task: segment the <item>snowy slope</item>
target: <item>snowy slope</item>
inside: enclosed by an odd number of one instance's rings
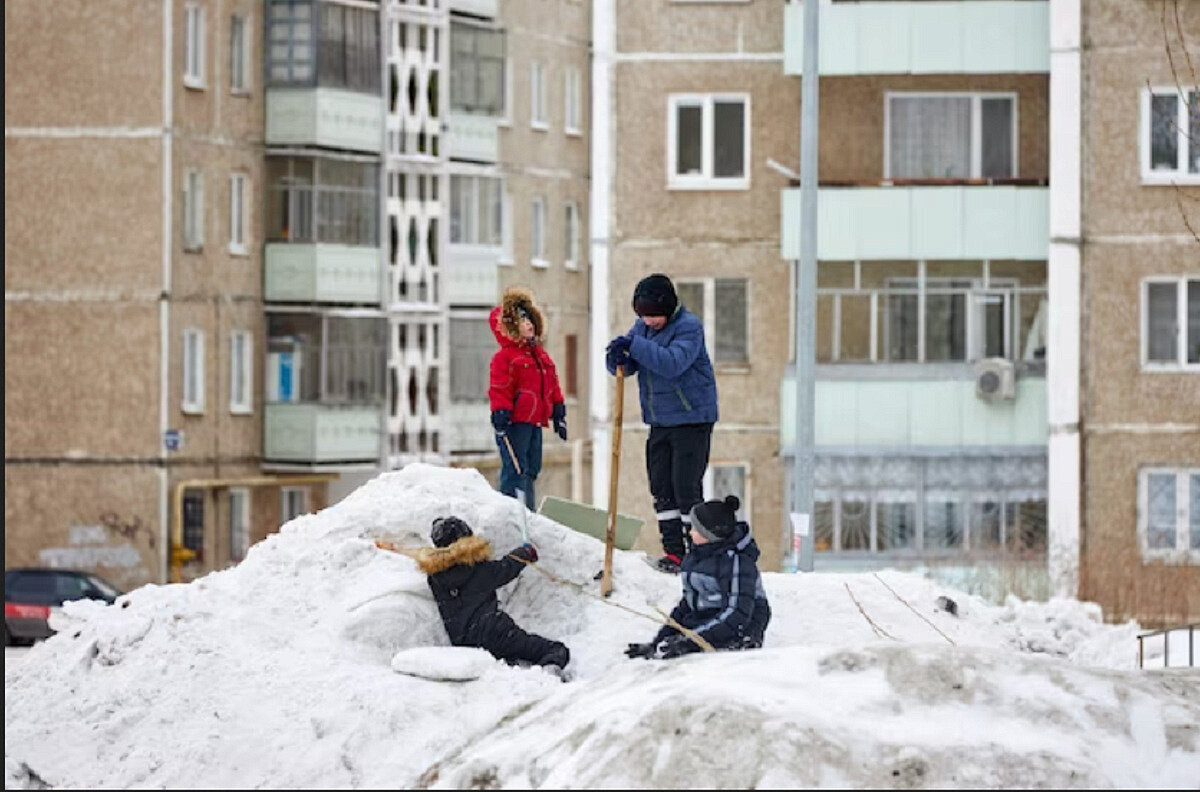
[[[394,673],[389,666],[398,649],[447,644],[425,581],[409,557],[375,548],[376,537],[413,547],[424,544],[433,517],[458,513],[502,551],[520,543],[519,510],[472,471],[415,466],[379,477],[332,508],[293,521],[253,549],[241,565],[187,585],[143,587],[107,608],[91,602],[69,606],[59,634],[5,669],[6,788],[28,784],[35,775],[52,786],[606,786],[951,785],[1200,786],[1200,679],[1191,673],[1133,671],[1136,625],[1105,626],[1096,607],[1072,601],[991,605],[910,574],[765,576],[775,615],[764,651],[691,657],[667,663],[627,660],[623,645],[650,637],[654,623],[590,597],[603,546],[538,516],[529,523],[546,571],[584,587],[582,592],[529,570],[501,593],[501,602],[519,623],[570,645],[576,681],[564,685],[545,671],[492,664],[476,682],[434,682]],[[678,594],[678,580],[650,570],[635,553],[616,553],[614,602],[644,613],[670,608]],[[943,593],[959,602],[958,618],[933,606]]]

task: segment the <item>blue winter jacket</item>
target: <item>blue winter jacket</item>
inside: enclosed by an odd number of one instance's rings
[[[715,423],[718,419],[717,391],[713,367],[706,349],[703,324],[695,315],[680,306],[661,331],[653,331],[641,320],[636,321],[628,334],[632,342],[624,364],[626,375],[638,374],[639,390],[643,421],[651,426],[675,426],[689,424]],[[615,375],[615,366],[610,358],[607,362],[609,372]]]
[[[730,539],[695,546],[684,558],[681,573],[684,595],[670,615],[680,624],[695,631],[717,648],[741,647],[743,638],[748,638],[757,645],[761,645],[771,614],[757,563],[759,550],[745,523],[740,523]],[[665,625],[655,639],[656,643],[675,633],[673,628]]]

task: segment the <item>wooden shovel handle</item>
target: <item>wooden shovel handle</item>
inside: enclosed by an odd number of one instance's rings
[[[624,376],[624,366],[618,365],[616,369],[616,389],[615,410],[613,424],[612,453],[610,471],[610,482],[608,508],[608,520],[605,543],[605,557],[600,590],[603,596],[610,596],[612,589],[612,559],[616,530],[618,481],[623,412]]]

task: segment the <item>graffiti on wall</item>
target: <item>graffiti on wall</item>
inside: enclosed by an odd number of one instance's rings
[[[68,546],[44,548],[38,554],[43,565],[53,568],[112,570],[113,582],[120,584],[149,578],[141,551],[135,545],[145,534],[145,541],[152,550],[155,545],[155,538],[150,528],[138,517],[123,519],[114,512],[105,512],[95,524],[73,525],[68,528]]]

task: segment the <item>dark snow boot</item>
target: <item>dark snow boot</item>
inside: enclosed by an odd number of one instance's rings
[[[561,677],[570,660],[570,654],[568,648],[564,645],[560,643],[556,643],[552,648],[536,661],[536,665],[541,666]]]

